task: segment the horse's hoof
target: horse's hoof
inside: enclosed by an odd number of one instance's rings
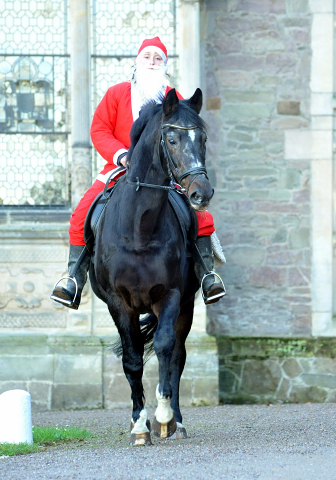
[[[188,438],[187,433],[185,428],[181,423],[177,422],[177,426],[176,430],[173,435],[170,436],[169,439],[174,440],[178,440]]]
[[[166,438],[170,437],[175,433],[177,426],[175,418],[175,416],[173,416],[171,420],[167,423],[162,423],[158,422],[156,418],[154,417],[152,428],[154,435],[161,438]]]
[[[142,433],[137,433],[131,434],[131,438],[130,445],[133,446],[148,446],[152,445],[150,433],[149,432],[146,432]]]
[[[149,419],[147,419],[146,422],[146,426],[148,430],[148,432],[136,433],[131,434],[131,438],[130,445],[133,446],[148,446],[152,445],[150,433],[151,431],[151,424]],[[132,431],[134,427],[134,423],[132,420],[131,423],[130,430]]]

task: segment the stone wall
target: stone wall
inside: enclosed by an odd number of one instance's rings
[[[131,406],[130,388],[123,372],[121,360],[112,353],[111,346],[117,338],[116,334],[107,336],[68,334],[17,334],[0,334],[0,394],[8,390],[18,388],[28,391],[31,394],[33,409],[46,410],[52,409],[109,408]],[[216,340],[206,335],[191,334],[187,341],[187,360],[180,387],[180,402],[181,406],[192,405],[210,405],[218,403],[218,358]],[[156,406],[155,392],[158,381],[158,369],[156,357],[152,357],[145,366],[144,383],[147,405]]]
[[[220,391],[220,401],[227,403],[260,403],[289,402],[293,403],[312,402],[336,402],[336,340],[332,338],[301,339],[275,338],[237,338],[233,339],[223,338],[218,338]]]
[[[227,285],[228,297],[209,310],[208,332],[236,336],[310,336],[311,329],[310,163],[309,159],[285,160],[285,133],[308,129],[310,118],[310,77],[311,55],[310,44],[311,18],[307,1],[285,0],[209,0],[203,3],[203,48],[204,82],[206,93],[206,110],[203,115],[209,126],[208,164],[215,186],[215,196],[212,209],[218,234],[223,244],[228,263],[220,271]]]
[[[50,293],[58,278],[65,275],[68,255],[68,236],[67,232],[70,215],[70,211],[26,208],[27,209],[4,209],[0,211],[0,333],[18,330],[39,331],[66,330],[69,326],[68,315],[64,307],[50,301]]]

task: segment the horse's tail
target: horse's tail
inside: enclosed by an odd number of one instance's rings
[[[154,341],[153,337],[157,327],[158,321],[157,317],[153,314],[149,314],[139,322],[140,324],[141,333],[144,343],[144,363],[146,363],[154,353]]]
[[[141,333],[143,339],[144,345],[144,362],[145,364],[154,353],[154,347],[153,340],[154,334],[156,330],[158,322],[157,317],[153,314],[148,314],[147,316],[139,321]],[[123,351],[122,349],[122,345],[120,337],[112,346],[113,351],[118,357],[122,356]]]

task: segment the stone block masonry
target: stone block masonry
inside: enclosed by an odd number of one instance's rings
[[[36,410],[127,407],[131,405],[131,391],[123,371],[121,360],[112,353],[111,345],[117,340],[117,334],[104,336],[69,334],[0,334],[0,394],[11,389],[23,389],[31,394],[32,408]],[[196,405],[213,405],[218,403],[218,366],[217,347],[215,339],[204,334],[189,335],[187,342],[187,360],[181,383],[180,404],[185,406]],[[158,367],[155,355],[145,366],[144,377],[144,385],[147,405],[156,406],[155,388],[158,382]]]
[[[332,338],[230,338],[223,336],[212,337],[200,334],[191,334],[187,341],[187,359],[180,386],[180,406],[203,405],[214,405],[219,403],[330,402],[336,402],[336,340]],[[30,392],[33,410],[104,408],[131,407],[131,391],[123,371],[121,360],[112,353],[111,347],[118,336],[114,335],[107,336],[68,334],[64,335],[24,334],[17,333],[0,335],[0,394],[8,390],[19,388]],[[158,380],[157,360],[154,355],[145,366],[143,380],[147,405],[156,406],[155,390]]]
[[[272,338],[238,338],[232,339],[218,336],[219,366],[219,392],[220,401],[224,403],[275,403],[336,402],[336,340],[332,338],[318,338],[312,339],[298,338],[294,339]]]
[[[227,286],[228,297],[209,308],[208,333],[233,337],[246,336],[304,337],[312,335],[311,244],[311,163],[312,145],[323,144],[326,149],[330,143],[323,141],[315,142],[309,130],[311,94],[310,90],[312,17],[307,1],[266,0],[221,2],[214,0],[203,4],[203,56],[206,103],[202,113],[208,125],[207,161],[211,177],[215,179],[215,196],[210,208],[214,216],[216,229],[225,250],[227,265],[218,270]],[[293,154],[299,147],[300,155]]]

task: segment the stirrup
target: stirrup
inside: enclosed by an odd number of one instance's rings
[[[77,297],[78,291],[78,285],[77,281],[75,277],[65,276],[58,280],[53,289],[53,292],[62,280],[70,280],[74,282],[76,289],[75,294],[72,300],[68,300],[58,297],[52,293],[49,298],[67,306],[73,306]]]
[[[212,300],[219,299],[227,295],[226,289],[222,279],[221,278],[217,273],[213,271],[209,271],[209,272],[203,275],[201,282],[201,291],[203,299],[203,300],[206,304],[211,302]],[[203,283],[205,279],[208,275],[212,275],[216,276],[219,280],[223,288],[223,291],[217,294],[207,297],[204,295],[203,284]]]

